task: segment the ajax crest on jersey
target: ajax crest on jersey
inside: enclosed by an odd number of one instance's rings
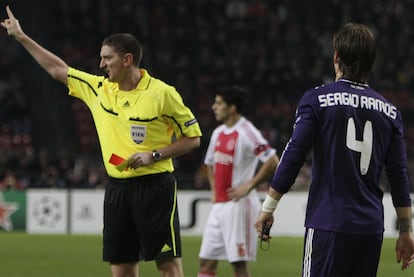
[[[145,140],[146,134],[146,126],[134,125],[132,125],[130,130],[130,134],[132,139],[136,144],[140,144]]]

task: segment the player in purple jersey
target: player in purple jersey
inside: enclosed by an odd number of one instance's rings
[[[362,24],[348,23],[334,35],[333,41],[334,55],[335,82],[308,90],[299,102],[292,136],[284,151],[278,168],[274,175],[256,225],[257,232],[261,237],[263,224],[271,226],[274,220],[273,213],[283,194],[287,193],[294,182],[308,152],[313,148],[312,177],[309,192],[305,223],[306,229],[302,272],[303,276],[376,276],[382,244],[384,227],[384,219],[382,199],[383,192],[380,186],[381,171],[385,168],[390,184],[392,200],[398,217],[399,235],[396,245],[397,262],[402,261],[402,270],[407,268],[414,262],[414,240],[412,224],[412,214],[407,171],[407,163],[402,118],[395,106],[371,88],[367,83],[376,55],[375,38],[371,31]],[[264,235],[266,240],[271,237]]]

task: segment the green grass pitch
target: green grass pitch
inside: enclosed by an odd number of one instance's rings
[[[15,277],[28,277],[95,277],[110,276],[109,265],[101,261],[101,251],[102,245],[100,236],[90,235],[31,235],[23,233],[12,233],[0,232],[0,276]],[[269,251],[258,250],[258,260],[250,265],[252,276],[262,277],[279,276],[287,277],[294,276],[300,276],[303,238],[281,237],[273,237]],[[378,275],[384,277],[414,276],[414,267],[404,271],[400,271],[400,265],[395,262],[395,239],[385,239],[382,252]],[[200,237],[183,236],[183,264],[186,277],[196,277],[198,268],[198,252],[201,241]],[[155,277],[159,276],[153,262],[140,263],[140,276],[149,277]],[[232,276],[230,265],[222,260],[219,264],[218,276]]]

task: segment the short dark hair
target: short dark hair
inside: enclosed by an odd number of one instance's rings
[[[238,113],[242,113],[244,110],[245,106],[247,102],[248,93],[247,90],[239,86],[236,86],[236,85],[231,87],[219,89],[218,90],[216,94],[222,97],[224,101],[225,102],[229,105],[235,105]]]
[[[119,34],[114,34],[107,37],[103,40],[102,45],[106,45],[112,47],[114,51],[121,55],[127,54],[128,53],[132,53],[134,62],[137,67],[140,65],[143,55],[142,51],[142,47],[140,43],[133,35],[126,33],[117,33]]]
[[[338,31],[333,35],[333,45],[334,51],[336,51],[339,58],[339,68],[342,72],[344,77],[350,80],[359,82],[368,80],[370,74],[374,64],[376,56],[376,45],[375,38],[373,34],[366,25],[355,23],[347,23]]]

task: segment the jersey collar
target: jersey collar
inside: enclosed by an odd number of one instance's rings
[[[139,69],[141,74],[141,78],[140,81],[139,81],[136,89],[139,90],[147,90],[149,86],[151,79],[151,77],[147,71],[148,70],[143,69]]]
[[[349,80],[341,78],[338,81],[349,83],[357,86],[362,86],[369,87],[369,85],[365,83],[354,82],[354,81]]]

